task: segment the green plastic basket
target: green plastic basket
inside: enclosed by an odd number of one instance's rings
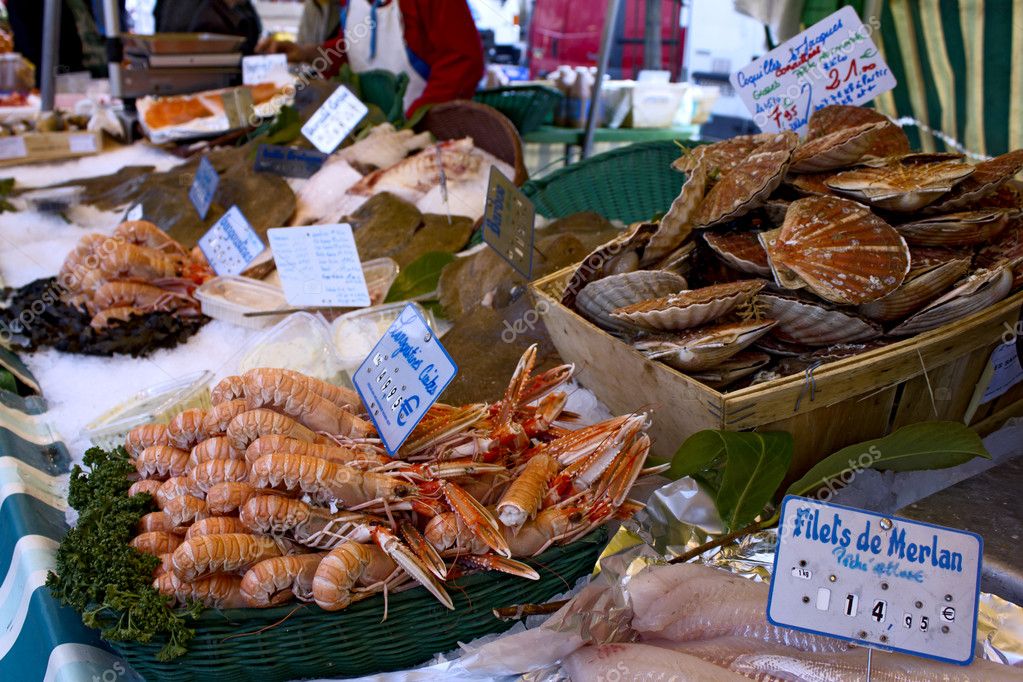
[[[532,132],[551,119],[555,110],[563,98],[561,92],[546,86],[530,85],[528,86],[509,86],[482,90],[475,93],[474,100],[488,105],[496,109],[509,118],[521,134]]]
[[[153,657],[165,642],[147,644],[110,642],[113,649],[147,680],[166,682],[246,682],[253,679],[270,682],[316,677],[350,677],[404,669],[427,661],[436,654],[454,649],[462,642],[510,628],[514,622],[497,620],[491,610],[519,603],[541,603],[569,589],[581,577],[590,573],[608,538],[603,527],[570,545],[553,547],[537,557],[524,560],[538,570],[541,580],[531,581],[495,572],[475,573],[446,583],[456,609],[449,612],[421,587],[389,595],[387,620],[382,622],[384,605],[382,594],[357,603],[342,611],[327,612],[308,604],[294,604],[268,609],[244,609],[204,612],[196,626],[197,633],[184,656],[163,664]]]
[[[638,143],[599,154],[557,170],[541,178],[527,181],[521,189],[533,202],[537,212],[549,218],[559,218],[583,211],[593,211],[610,220],[620,220],[626,224],[649,219],[657,214],[666,212],[681,190],[686,175],[671,169],[671,163],[681,155],[676,142],[668,140]],[[691,148],[699,143],[685,141],[681,144]]]

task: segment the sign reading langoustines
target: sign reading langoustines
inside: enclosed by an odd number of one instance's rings
[[[731,83],[753,116],[756,124],[765,132],[794,131],[801,134],[805,132],[810,116],[814,111],[833,104],[860,105],[895,87],[897,82],[870,36],[877,26],[866,27],[852,7],[846,6],[839,10],[745,67],[732,74]]]

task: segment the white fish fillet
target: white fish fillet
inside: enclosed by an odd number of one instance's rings
[[[409,153],[423,149],[433,142],[433,136],[428,132],[417,134],[410,130],[397,130],[389,123],[384,123],[371,129],[366,137],[334,153],[330,158],[347,161],[352,164],[357,164],[379,168],[385,168],[395,165],[405,158]]]
[[[311,176],[296,194],[296,211],[291,225],[303,225],[330,222],[330,217],[337,215],[341,206],[346,200],[348,190],[363,178],[346,160],[331,157],[318,172]]]
[[[835,652],[848,650],[849,645],[838,640],[773,626],[766,619],[766,607],[769,588],[766,583],[757,583],[722,570],[697,564],[681,564],[649,568],[636,575],[629,583],[633,612],[632,627],[646,638],[662,638],[680,642],[730,636],[781,644],[808,652]]]
[[[662,646],[695,656],[713,664],[762,682],[831,682],[836,679],[845,682],[865,682],[867,651],[861,647],[838,653],[809,653],[796,651],[781,645],[734,637],[726,637],[705,641],[680,643],[663,640],[647,642],[655,646]],[[872,659],[872,682],[1010,682],[1023,680],[1023,670],[983,660],[976,660],[969,666],[958,666],[896,653],[875,652]]]
[[[564,659],[563,667],[573,682],[592,682],[616,680],[622,682],[648,682],[652,680],[670,682],[747,682],[747,678],[686,654],[642,644],[607,644],[598,646],[586,646]]]

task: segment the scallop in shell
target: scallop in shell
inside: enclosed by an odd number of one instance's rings
[[[880,166],[868,166],[839,173],[826,181],[827,186],[836,191],[879,208],[903,212],[915,211],[933,203],[946,194],[958,183],[975,171],[973,166],[958,161],[908,162],[903,160]]]
[[[768,257],[768,264],[775,281],[778,286],[785,289],[794,290],[807,288],[807,283],[794,272],[778,260]],[[761,232],[756,236],[764,249],[766,254],[770,254],[775,249],[781,232],[781,228]]]
[[[688,330],[680,334],[651,337],[634,342],[633,346],[649,358],[660,361],[680,371],[700,371],[717,366],[744,349],[771,330],[775,323],[772,319],[732,322]]]
[[[609,275],[638,270],[643,249],[657,228],[656,224],[638,223],[611,240],[592,251],[579,265],[567,284],[561,300],[562,304],[570,308],[574,307],[576,296],[588,284]]]
[[[792,203],[777,239],[765,245],[772,263],[777,263],[793,271],[817,294],[827,300],[842,304],[859,304],[880,298],[895,290],[903,281],[909,269],[909,251],[905,241],[894,229],[866,208],[855,202],[835,197],[807,197]]]
[[[973,258],[971,250],[958,248],[926,247],[918,246],[910,246],[910,270],[907,276],[907,281],[927,271],[954,260],[964,259],[969,263]]]
[[[1011,211],[1002,209],[982,209],[932,216],[916,221],[899,225],[896,228],[910,244],[925,246],[960,246],[975,245],[987,242],[1001,233],[1009,223]]]
[[[795,133],[787,131],[775,135],[768,141],[758,147],[738,165],[723,175],[703,199],[694,216],[694,227],[710,227],[741,216],[758,207],[777,188],[785,174],[798,139]]]
[[[742,272],[762,277],[771,277],[771,271],[766,252],[758,237],[758,233],[749,231],[721,232],[708,231],[703,233],[704,240],[720,259],[733,268]]]
[[[699,166],[691,171],[678,196],[673,202],[669,210],[660,221],[657,230],[652,236],[644,251],[642,266],[655,263],[667,256],[679,247],[692,232],[693,217],[706,192],[708,173],[705,167]]]
[[[837,173],[829,172],[811,173],[796,175],[790,175],[785,179],[785,183],[792,187],[802,195],[813,196],[833,196],[837,193],[827,185],[827,181],[834,177]]]
[[[641,302],[616,309],[610,313],[612,319],[636,329],[652,331],[679,331],[696,327],[717,319],[729,313],[739,306],[749,302],[764,287],[764,280],[742,280],[740,281],[713,285],[699,289],[682,291],[668,296]]]
[[[1012,226],[1001,234],[997,241],[981,249],[977,255],[977,265],[983,268],[993,268],[1006,263],[1012,267],[1014,272],[1013,289],[1023,284],[1023,233],[1023,220],[1017,218]]]
[[[882,332],[881,327],[870,321],[843,311],[812,302],[784,295],[771,293],[762,293],[758,299],[764,304],[767,316],[778,321],[772,335],[785,342],[813,346],[829,346],[837,344],[862,342],[879,337]]]
[[[829,105],[818,110],[811,115],[808,124],[807,138],[812,139],[824,136],[839,129],[855,127],[867,123],[881,123],[881,128],[872,135],[866,154],[873,157],[886,157],[904,154],[910,151],[910,144],[908,138],[903,130],[880,112],[865,107],[845,105]]]
[[[976,164],[972,174],[957,186],[937,204],[930,208],[935,211],[948,211],[967,207],[973,202],[996,190],[1023,170],[1023,150],[1016,150]]]
[[[683,154],[671,164],[673,169],[688,173],[701,165],[710,175],[717,175],[729,172],[745,159],[758,147],[773,138],[773,133],[760,133],[760,134],[736,136],[722,141],[699,145],[692,149],[683,148]]]
[[[686,279],[674,273],[654,270],[642,270],[633,272],[611,275],[587,284],[577,295],[575,303],[576,309],[585,317],[604,329],[615,331],[625,328],[620,322],[612,318],[609,313],[614,309],[651,299],[665,296],[687,288]]]
[[[771,361],[771,356],[762,352],[745,350],[736,354],[714,367],[691,375],[695,379],[713,388],[721,388],[731,383],[756,372]]]
[[[809,138],[797,147],[793,153],[790,172],[819,172],[851,166],[863,157],[869,150],[873,140],[873,136],[881,131],[885,123],[879,121],[865,123],[851,127],[841,128],[815,138]]]
[[[891,336],[906,336],[928,331],[959,320],[993,305],[1008,295],[1012,287],[1013,276],[1009,267],[1002,266],[992,270],[981,270],[968,277],[952,290],[931,303],[890,331]]]
[[[966,274],[970,267],[970,258],[961,258],[944,263],[907,279],[900,287],[893,292],[877,300],[861,305],[858,309],[861,314],[877,321],[886,322],[906,317],[936,298]]]

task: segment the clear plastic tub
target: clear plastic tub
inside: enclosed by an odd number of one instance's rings
[[[376,306],[382,304],[391,286],[399,273],[399,266],[392,258],[384,257],[361,263],[372,306]]]
[[[405,302],[397,302],[363,309],[344,314],[333,321],[330,328],[332,341],[341,365],[350,376],[355,372],[392,323],[396,320],[400,313],[409,303]],[[432,314],[417,303],[412,303],[433,329],[437,328]]]
[[[194,408],[208,409],[211,405],[209,386],[214,374],[210,371],[202,371],[187,375],[179,379],[158,384],[134,394],[131,398],[105,412],[85,426],[82,435],[96,446],[109,449],[122,445],[127,434],[133,427],[152,422],[165,423],[184,410]]]
[[[299,311],[290,315],[252,340],[240,353],[237,372],[242,373],[254,368],[267,367],[289,369],[339,385],[351,387],[331,339],[331,330],[321,316]]]
[[[254,329],[261,329],[275,322],[279,322],[284,315],[271,315],[247,317],[243,313],[281,309],[288,306],[282,290],[272,285],[242,276],[220,276],[206,282],[196,290],[195,297],[200,301],[203,314],[215,319]]]

